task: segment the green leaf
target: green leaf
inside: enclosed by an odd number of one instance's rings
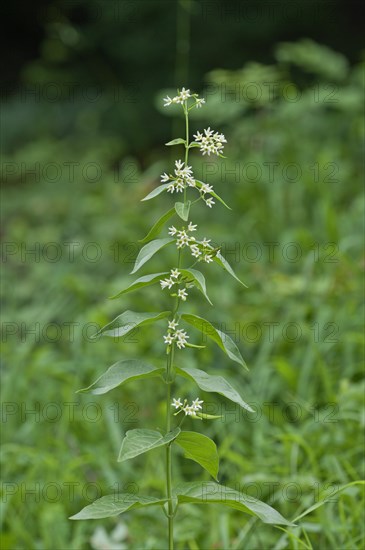
[[[161,279],[169,274],[169,272],[163,272],[157,273],[147,275],[139,278],[126,288],[122,290],[118,293],[109,299],[115,299],[126,293],[131,292],[140,288],[151,285],[155,283]]]
[[[152,323],[169,316],[171,312],[167,311],[159,313],[139,313],[128,310],[117,317],[110,323],[98,331],[94,337],[100,335],[112,337],[123,337],[137,327]]]
[[[130,359],[128,360],[119,361],[113,365],[94,382],[88,387],[80,390],[76,393],[91,393],[95,395],[99,395],[104,394],[125,383],[134,380],[151,378],[161,375],[165,372],[165,368],[159,368],[145,363],[139,360]]]
[[[167,189],[167,188],[169,184],[167,183],[165,184],[163,184],[155,188],[155,189],[142,199],[140,200],[142,201],[146,201],[151,199],[157,196]]]
[[[201,465],[213,478],[217,480],[217,478],[219,467],[219,459],[216,444],[208,437],[200,433],[188,431],[182,431],[175,440],[175,443],[184,449],[185,453],[185,457],[194,461]]]
[[[180,269],[181,274],[185,277],[187,277],[189,282],[190,281],[194,283],[194,284],[198,289],[205,297],[210,304],[213,305],[207,294],[206,287],[205,279],[203,274],[199,271],[194,269]]]
[[[177,486],[174,491],[178,498],[178,503],[190,503],[205,504],[216,503],[225,505],[257,517],[265,523],[277,525],[282,525],[293,526],[272,507],[261,501],[243,493],[221,485],[214,482],[192,482],[190,483],[182,483]]]
[[[180,433],[180,428],[177,428],[164,436],[158,431],[146,429],[136,429],[127,431],[126,435],[123,440],[118,459],[118,463],[135,457],[148,451],[167,444],[174,440]]]
[[[218,419],[223,417],[220,415],[213,415],[205,413],[198,412],[197,411],[196,416],[201,419],[208,419],[206,420],[214,419]],[[194,418],[193,416],[192,418]]]
[[[232,210],[218,194],[213,191],[210,191],[209,194],[211,195],[224,205],[227,209]],[[198,188],[201,188],[203,184],[204,183],[199,180],[195,180],[196,183]]]
[[[176,240],[172,238],[165,238],[163,239],[156,239],[151,241],[142,248],[139,253],[136,259],[134,267],[130,274],[132,274],[139,270],[154,254],[164,247],[170,244]]]
[[[234,361],[240,364],[248,370],[246,363],[245,363],[238,348],[231,338],[226,334],[217,329],[208,321],[198,316],[191,314],[182,314],[181,318],[202,332],[216,342],[221,349]]]
[[[175,208],[172,208],[157,220],[148,233],[143,239],[139,240],[140,243],[146,243],[148,242],[159,234],[163,226],[175,213]]]
[[[175,145],[182,144],[186,145],[186,141],[184,139],[180,138],[175,138],[177,139],[174,139],[165,144],[167,146],[171,146]]]
[[[185,367],[184,368],[176,367],[176,373],[195,382],[202,391],[217,393],[225,397],[231,401],[237,404],[241,407],[251,412],[254,412],[252,408],[246,403],[235,389],[226,379],[220,376],[210,375],[203,371],[198,369]]]
[[[102,497],[91,504],[85,507],[78,513],[70,517],[71,520],[77,520],[98,519],[116,516],[127,511],[127,510],[159,505],[163,506],[167,499],[160,499],[153,497],[144,497],[129,493],[121,493],[119,494],[113,494]]]
[[[234,278],[241,284],[246,288],[248,288],[237,276],[233,270],[229,263],[222,255],[219,251],[213,256],[213,260],[219,264],[224,269]]]
[[[176,202],[175,205],[175,210],[179,217],[185,221],[187,221],[189,217],[190,208],[191,204],[191,201],[187,201],[186,204],[185,204],[181,202]]]
[[[189,148],[200,148],[201,146],[201,144],[196,142],[192,142],[189,144]]]

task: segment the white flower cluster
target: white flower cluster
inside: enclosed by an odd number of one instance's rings
[[[165,173],[161,177],[161,183],[168,183],[167,192],[182,192],[187,186],[194,187],[196,186],[194,176],[193,178],[192,170],[191,166],[184,167],[185,163],[180,160],[176,160],[174,172],[175,176]]]
[[[199,190],[201,197],[204,201],[206,205],[210,208],[212,208],[213,204],[215,204],[215,202],[212,197],[207,198],[204,196],[208,193],[210,193],[213,191],[213,187],[211,185],[204,183],[203,182]]]
[[[176,244],[179,249],[183,248],[187,245],[190,249],[191,253],[193,257],[203,260],[207,263],[213,262],[213,257],[211,253],[210,239],[205,238],[201,241],[199,241],[194,237],[188,234],[188,233],[196,230],[197,226],[195,223],[195,225],[190,222],[187,229],[177,230],[175,226],[171,226],[169,229],[169,236],[177,236]],[[166,281],[171,280],[171,279],[166,279]],[[165,286],[168,286],[167,281]]]
[[[172,345],[174,341],[179,349],[184,348],[187,343],[187,340],[189,337],[185,331],[177,328],[179,323],[174,320],[168,322],[168,333],[164,337],[164,342],[168,345]]]
[[[194,98],[195,102],[191,107],[201,108],[204,103],[205,105],[205,99],[198,97],[198,94],[191,94],[190,89],[186,89],[183,87],[176,97],[170,98],[168,95],[164,100],[164,107],[170,106],[172,104],[182,104],[190,98]]]
[[[176,269],[172,269],[170,273],[170,277],[165,279],[161,279],[160,282],[161,288],[164,289],[166,288],[171,289],[175,284],[179,284],[179,280],[180,272]],[[178,291],[177,296],[185,302],[188,295],[185,288],[183,289],[178,289]]]
[[[208,129],[205,129],[203,134],[198,131],[194,136],[196,144],[197,142],[200,146],[200,150],[205,156],[206,152],[209,156],[212,153],[218,155],[222,154],[224,146],[224,143],[228,143],[227,142],[224,135],[217,132],[215,132],[208,127]]]
[[[183,404],[180,398],[176,399],[174,398],[171,404],[175,409],[178,409],[178,411],[175,415],[180,413],[182,411],[184,412],[186,416],[195,416],[198,411],[202,409],[201,403],[202,405],[203,401],[204,400],[200,400],[197,398],[192,401],[191,405],[189,405],[187,399],[184,399],[184,400]]]

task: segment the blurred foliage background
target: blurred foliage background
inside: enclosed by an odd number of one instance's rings
[[[159,427],[164,409],[162,390],[157,381],[131,385],[98,399],[76,394],[120,358],[136,356],[163,362],[162,326],[148,327],[122,342],[89,339],[95,329],[126,309],[154,311],[165,305],[163,296],[154,287],[113,302],[106,299],[133,279],[128,275],[139,248],[138,241],[171,202],[171,196],[140,204],[139,200],[159,183],[159,175],[170,166],[176,152],[162,147],[167,140],[180,135],[182,124],[175,111],[162,108],[162,97],[179,86],[188,86],[208,99],[206,107],[194,113],[193,131],[211,126],[227,135],[226,159],[213,160],[194,156],[193,167],[233,208],[232,214],[218,204],[210,211],[197,209],[194,219],[207,237],[217,243],[249,289],[243,290],[213,265],[205,269],[214,310],[198,297],[188,305],[232,334],[250,368],[250,374],[243,373],[211,346],[200,353],[184,352],[184,361],[229,378],[258,412],[253,416],[243,415],[210,394],[202,395],[212,410],[222,411],[225,420],[198,426],[218,443],[221,462],[220,481],[273,504],[286,518],[293,518],[327,497],[329,501],[310,512],[287,534],[220,507],[180,507],[177,532],[178,549],[267,549],[302,548],[363,549],[363,492],[358,484],[336,491],[363,477],[364,398],[362,309],[360,290],[364,264],[362,254],[363,65],[359,3],[342,1],[278,2],[60,0],[13,3],[7,7],[7,54],[2,72],[1,134],[2,142],[2,312],[2,549],[115,549],[165,549],[165,518],[154,509],[97,522],[71,522],[66,518],[92,500],[115,489],[159,494],[164,490],[162,454],[157,450],[121,467],[115,461],[123,435],[129,427]],[[175,479],[207,479],[195,464],[178,457],[174,465]],[[173,259],[167,251],[145,267],[145,274]],[[195,389],[180,382],[178,394],[195,397]]]

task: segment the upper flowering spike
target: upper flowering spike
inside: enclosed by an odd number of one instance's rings
[[[197,94],[191,93],[190,89],[183,87],[180,92],[178,89],[178,94],[172,98],[168,95],[163,99],[164,103],[164,107],[167,107],[173,104],[177,104],[184,105],[190,99],[195,102],[189,106],[189,109],[194,108],[192,107],[201,108],[205,103],[205,98],[199,98]]]

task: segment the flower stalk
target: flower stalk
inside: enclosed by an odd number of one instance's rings
[[[215,342],[224,353],[243,368],[247,367],[236,344],[228,335],[217,329],[207,320],[197,315],[183,311],[195,290],[199,291],[209,303],[213,305],[207,293],[205,277],[197,268],[201,264],[217,264],[236,280],[244,286],[218,248],[212,247],[210,239],[195,237],[199,227],[190,220],[191,206],[201,200],[210,209],[215,203],[214,199],[229,208],[209,183],[201,182],[195,178],[192,167],[188,165],[190,148],[198,148],[203,155],[215,154],[220,158],[226,141],[225,136],[208,128],[195,134],[193,142],[189,142],[189,111],[194,108],[201,108],[206,101],[183,87],[174,98],[167,96],[164,100],[166,106],[173,104],[182,106],[185,119],[185,139],[180,138],[170,141],[167,146],[185,146],[184,162],[180,159],[175,160],[173,173],[164,173],[161,177],[161,185],[142,200],[150,200],[165,191],[171,195],[183,193],[183,202],[177,201],[174,206],[157,221],[142,241],[146,243],[138,254],[132,273],[138,271],[153,255],[166,246],[175,245],[177,253],[177,264],[168,271],[142,276],[112,298],[118,298],[126,293],[154,284],[159,284],[162,292],[169,292],[173,304],[170,310],[157,313],[125,311],[96,334],[115,338],[123,337],[136,328],[151,323],[167,321],[166,333],[162,337],[166,352],[166,365],[165,369],[138,359],[128,359],[119,361],[113,365],[90,386],[80,391],[101,394],[109,392],[131,380],[142,380],[163,374],[166,385],[166,408],[165,433],[156,430],[144,429],[127,430],[122,442],[117,462],[122,462],[160,447],[165,447],[165,484],[163,496],[146,496],[127,493],[112,494],[102,497],[76,514],[70,519],[101,519],[123,513],[132,508],[142,508],[148,506],[161,507],[167,517],[167,537],[169,550],[174,550],[174,521],[179,506],[189,501],[204,504],[211,500],[251,514],[268,523],[290,525],[280,514],[266,504],[241,493],[218,484],[219,459],[216,444],[208,437],[201,433],[182,429],[183,422],[187,417],[192,420],[212,420],[222,417],[208,414],[203,409],[203,399],[196,397],[192,400],[173,397],[172,387],[179,376],[194,383],[203,391],[217,393],[247,411],[254,412],[233,386],[222,376],[211,375],[201,370],[185,366],[186,361],[175,361],[188,347],[199,351],[207,346],[193,343],[185,327],[188,325]],[[173,485],[173,449],[176,445],[185,451],[185,456],[199,464],[216,481],[202,482],[196,481]],[[168,238],[156,238],[166,223],[173,216],[177,216],[180,227],[172,224],[168,229]],[[186,259],[190,252],[192,265],[185,267]],[[191,201],[187,192],[198,193]]]

